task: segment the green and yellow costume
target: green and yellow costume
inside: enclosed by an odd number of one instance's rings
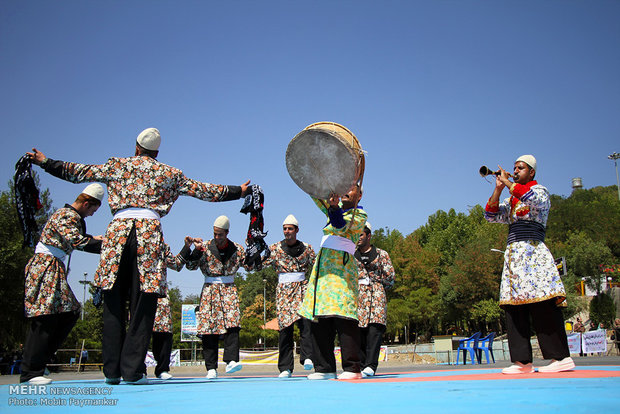
[[[321,247],[314,265],[309,279],[306,293],[299,312],[301,316],[311,320],[324,316],[337,316],[357,320],[358,282],[358,273],[357,262],[353,255],[345,251],[325,247]],[[338,236],[351,241],[355,246],[363,230],[367,219],[367,214],[359,206],[342,212],[342,216],[346,224],[341,228],[335,227],[330,221],[323,229],[324,236]],[[314,202],[329,219],[327,201],[313,198]]]

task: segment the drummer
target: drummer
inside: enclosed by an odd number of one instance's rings
[[[356,260],[354,256],[356,245],[365,226],[367,215],[358,203],[362,196],[362,188],[357,183],[344,196],[332,195],[328,200],[312,199],[329,220],[323,230],[324,234],[318,256],[309,279],[307,290],[299,312],[302,317],[312,320],[311,327],[315,373],[309,375],[307,379],[316,380],[336,378],[336,362],[334,354],[334,340],[337,332],[341,349],[343,373],[337,379],[357,379],[362,378],[360,366],[360,334],[357,317],[358,285],[358,270]]]

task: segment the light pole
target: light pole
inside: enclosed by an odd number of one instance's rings
[[[618,173],[617,161],[620,157],[620,154],[616,152],[615,152],[608,156],[608,159],[613,159],[614,161],[616,173],[617,181],[618,195],[620,201],[620,181]]]
[[[81,320],[84,320],[84,314],[85,300],[86,290],[86,286],[90,284],[89,280],[88,282],[87,279],[87,272],[84,272],[83,274],[84,278],[83,282],[81,279],[78,283],[83,284],[84,289],[83,294],[83,298],[81,314]]]

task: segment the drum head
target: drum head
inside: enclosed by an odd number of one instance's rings
[[[289,144],[286,154],[286,163],[288,172],[295,183],[305,192],[313,197],[327,200],[332,193],[343,195],[347,193],[358,178],[359,156],[352,148],[340,139],[336,133],[323,129],[306,129],[299,133]]]

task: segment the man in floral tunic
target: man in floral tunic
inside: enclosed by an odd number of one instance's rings
[[[278,274],[279,282],[276,289],[276,306],[279,328],[279,349],[278,368],[280,372],[279,378],[290,378],[294,368],[293,341],[294,327],[296,323],[300,333],[301,350],[300,361],[308,371],[312,368],[312,341],[310,335],[311,325],[309,320],[301,317],[298,312],[307,288],[306,273],[314,263],[316,256],[312,246],[297,239],[297,235],[299,231],[298,220],[292,215],[288,215],[283,223],[284,240],[270,246],[271,255],[263,264],[267,266],[271,265]]]
[[[386,330],[387,312],[387,303],[385,290],[390,288],[394,285],[395,274],[390,257],[386,251],[377,248],[371,244],[371,224],[367,221],[359,240],[355,256],[359,264],[359,287],[358,316],[360,329],[362,373],[363,377],[374,376],[377,370],[382,338]]]
[[[100,262],[94,278],[94,285],[102,288],[104,297],[103,358],[103,369],[107,384],[118,384],[122,378],[131,384],[148,384],[143,367],[151,336],[158,297],[165,295],[166,275],[166,266],[164,258],[164,240],[160,220],[168,213],[179,196],[189,196],[211,202],[239,199],[246,192],[249,181],[241,186],[229,186],[204,183],[187,178],[181,171],[156,160],[161,137],[157,128],[147,128],[139,134],[136,142],[134,158],[111,158],[103,165],[91,165],[51,160],[35,149],[27,155],[48,173],[71,182],[102,182],[108,186],[108,203],[114,217],[107,230],[102,248]],[[131,320],[127,329],[124,311],[128,300],[130,305]]]
[[[170,303],[168,287],[166,285],[166,296],[157,299],[157,308],[154,320],[152,340],[153,356],[156,362],[155,372],[155,376],[160,379],[167,380],[174,377],[170,374],[170,356],[172,349],[173,341],[171,308]],[[173,255],[168,244],[165,244],[165,255],[167,268],[179,272],[188,260],[191,252],[190,248],[192,241],[191,237],[186,237],[184,246],[181,251],[177,256]]]
[[[197,336],[201,337],[203,348],[203,354],[207,371],[207,378],[212,379],[217,378],[217,364],[219,336],[224,335],[224,349],[223,360],[226,364],[226,373],[233,373],[243,368],[239,361],[239,349],[240,313],[238,292],[234,282],[235,274],[243,264],[245,253],[242,246],[227,239],[231,221],[225,216],[219,216],[213,224],[214,239],[203,243],[201,238],[193,238],[195,248],[186,266],[188,270],[200,269],[205,277],[205,282],[202,289],[199,309],[196,315],[197,319]]]
[[[532,155],[525,155],[518,158],[514,165],[514,183],[509,180],[509,173],[500,167],[493,193],[485,208],[485,217],[489,222],[509,224],[509,233],[500,288],[500,305],[506,312],[508,337],[512,366],[502,370],[506,374],[518,374],[534,372],[530,339],[530,315],[537,335],[539,344],[544,358],[553,360],[548,366],[538,368],[539,372],[557,372],[571,370],[576,366],[570,356],[562,313],[559,306],[565,301],[566,294],[552,255],[544,242],[546,224],[550,208],[550,198],[547,189],[539,184],[534,179],[537,167],[536,160]],[[506,186],[512,195],[500,204],[499,197]]]
[[[64,261],[76,249],[92,253],[99,253],[101,249],[102,236],[93,237],[86,233],[85,218],[94,214],[100,206],[105,190],[98,184],[89,184],[71,205],[67,204],[52,214],[42,232],[34,254],[25,268],[25,315],[31,322],[25,346],[21,368],[20,382],[28,382],[32,384],[49,384],[53,380],[43,376],[46,366],[49,360],[66,338],[78,319],[80,306],[67,281],[67,269]]]
[[[342,196],[342,203],[339,196],[334,195],[328,200],[312,199],[329,220],[323,231],[323,237],[320,250],[312,271],[305,296],[300,311],[300,315],[313,321],[311,327],[313,343],[313,359],[315,372],[307,377],[313,380],[336,378],[336,362],[334,354],[334,343],[336,332],[340,341],[343,372],[338,379],[351,379],[362,378],[359,358],[360,340],[357,316],[358,286],[358,267],[354,255],[357,242],[363,230],[367,215],[358,204],[361,197],[361,189],[356,183],[348,193]]]

